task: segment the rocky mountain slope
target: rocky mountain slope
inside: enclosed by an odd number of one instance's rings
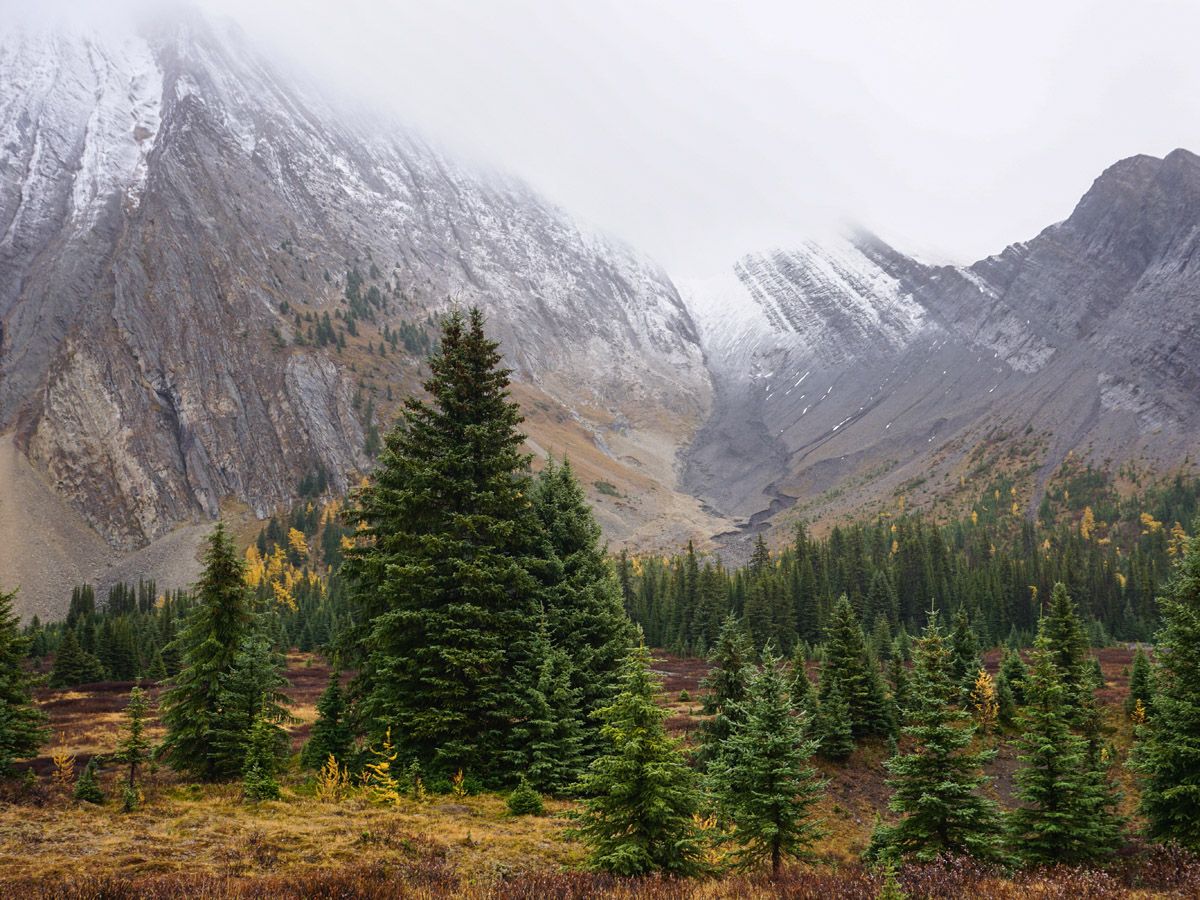
[[[748,255],[723,278],[684,285],[683,291],[696,315],[716,386],[715,411],[689,452],[686,484],[715,508],[738,517],[745,534],[802,516],[818,519],[834,514],[873,514],[901,503],[930,504],[972,498],[1002,475],[1011,481],[1015,505],[1023,513],[1034,514],[1048,481],[1069,456],[1115,473],[1124,466],[1162,472],[1189,461],[1200,426],[1200,159],[1179,149],[1162,159],[1139,155],[1105,170],[1066,220],[969,267],[923,265],[866,233],[793,249]]]
[[[27,607],[43,607],[77,579],[97,578],[93,556],[45,584],[42,548],[83,527],[108,547],[107,563],[171,535],[180,524],[206,521],[231,502],[260,516],[295,497],[300,479],[321,468],[338,488],[371,464],[363,450],[370,417],[386,423],[394,401],[417,385],[433,317],[454,302],[484,306],[518,380],[535,451],[572,454],[588,484],[605,483],[601,515],[615,540],[673,539],[713,522],[693,499],[677,491],[676,453],[709,412],[710,386],[693,323],[668,276],[629,249],[582,229],[519,182],[462,166],[392,122],[338,108],[270,68],[233,29],[192,14],[174,15],[127,30],[9,28],[0,33],[0,433],[23,459],[8,471],[39,480],[78,515],[77,523],[41,523],[6,490],[0,514],[15,542],[0,560],[0,584],[23,584]]]

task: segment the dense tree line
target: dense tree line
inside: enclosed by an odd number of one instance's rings
[[[816,539],[803,524],[797,525],[788,544],[772,552],[760,535],[747,565],[730,569],[716,556],[698,553],[692,545],[674,558],[620,556],[618,568],[626,610],[644,629],[648,642],[680,653],[703,655],[713,646],[727,614],[743,619],[757,649],[769,641],[786,654],[801,644],[819,644],[844,594],[879,648],[904,630],[911,636],[921,628],[930,605],[947,617],[963,606],[982,645],[993,646],[1013,639],[1028,646],[1055,583],[1062,583],[1079,601],[1094,644],[1109,638],[1148,641],[1158,624],[1157,593],[1187,537],[1179,523],[1195,512],[1200,481],[1177,480],[1113,510],[1120,518],[1103,524],[1087,506],[1075,521],[1043,526],[1003,511],[1000,487],[984,494],[970,518],[940,526],[918,516],[884,517],[872,523],[834,526],[826,537]]]

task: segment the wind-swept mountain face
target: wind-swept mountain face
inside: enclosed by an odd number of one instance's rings
[[[970,267],[926,266],[867,234],[744,257],[725,277],[683,286],[697,318],[716,389],[715,412],[690,450],[686,484],[714,507],[738,517],[750,532],[791,517],[777,515],[791,506],[808,518],[891,509],[893,503],[972,498],[998,476],[1012,478],[1021,510],[1035,512],[1047,481],[1069,455],[1115,472],[1124,462],[1159,471],[1184,462],[1200,431],[1200,157],[1179,149],[1163,159],[1141,156],[1121,161],[1103,173],[1067,220]]]
[[[710,386],[694,326],[669,278],[643,257],[584,230],[515,180],[468,170],[396,125],[341,111],[281,78],[230,29],[186,15],[105,34],[18,28],[0,32],[0,462],[6,483],[0,497],[0,586],[25,583],[26,608],[41,604],[39,594],[61,600],[73,580],[96,579],[95,568],[171,535],[181,523],[204,523],[232,500],[261,515],[294,499],[301,478],[322,469],[339,489],[371,464],[363,449],[371,414],[384,425],[402,392],[416,388],[434,317],[454,303],[483,305],[517,379],[535,452],[570,453],[586,482],[605,485],[601,516],[613,538],[673,541],[712,522],[694,500],[676,491],[675,455],[709,411]]]

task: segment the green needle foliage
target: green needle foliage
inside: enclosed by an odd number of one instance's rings
[[[280,799],[280,789],[276,778],[283,749],[280,731],[276,723],[264,716],[259,716],[254,722],[250,729],[243,766],[243,791],[247,800],[254,803]]]
[[[741,846],[734,856],[739,867],[751,868],[769,859],[773,876],[778,877],[785,858],[799,859],[811,857],[811,845],[823,834],[811,817],[811,808],[821,794],[825,784],[808,761],[816,749],[816,741],[806,741],[804,720],[794,715],[789,690],[790,674],[768,646],[764,651],[763,666],[750,676],[747,699],[740,704],[740,714],[708,773],[720,816],[734,826],[733,839]]]
[[[511,399],[497,344],[485,337],[482,314],[474,308],[466,318],[456,310],[444,320],[440,349],[429,361],[432,375],[424,385],[430,399],[407,398],[400,422],[387,434],[374,479],[357,497],[360,546],[348,552],[344,571],[350,576],[366,651],[356,683],[360,714],[369,736],[376,742],[390,729],[403,756],[419,760],[427,773],[450,775],[461,767],[494,784],[514,783],[528,760],[527,730],[513,727],[531,715],[532,640],[540,613],[539,584],[533,573],[540,532],[531,500],[529,458],[521,452],[520,411]]]
[[[820,754],[827,759],[835,761],[847,760],[855,747],[849,706],[838,682],[834,679],[823,691],[817,707],[814,729],[818,742]]]
[[[1140,699],[1144,711],[1149,715],[1153,705],[1153,696],[1155,691],[1153,674],[1148,656],[1139,646],[1133,660],[1129,683],[1129,694],[1125,707],[1126,714],[1132,714]]]
[[[225,682],[254,619],[244,578],[244,564],[223,524],[219,522],[210,537],[194,606],[176,640],[182,667],[161,699],[162,720],[167,732],[160,752],[175,770],[209,782],[236,776],[241,770],[242,755],[216,747],[223,712]]]
[[[341,672],[335,668],[331,673],[327,686],[318,700],[317,707],[318,716],[301,754],[301,764],[308,768],[319,769],[326,765],[330,756],[345,765],[353,745],[354,734],[346,718],[346,706],[345,695],[341,685]]]
[[[84,650],[80,644],[74,628],[68,627],[56,653],[54,664],[49,677],[49,686],[56,688],[62,688],[102,681],[105,676],[104,666],[96,656]]]
[[[885,736],[891,732],[892,720],[882,679],[877,663],[868,652],[858,620],[847,597],[843,595],[836,603],[826,637],[825,656],[821,671],[820,686],[820,699],[824,703],[833,687],[837,686],[849,708],[851,731],[856,739],[868,736]]]
[[[128,705],[125,710],[121,734],[118,744],[116,758],[129,767],[127,784],[129,788],[135,789],[138,767],[149,758],[151,743],[145,732],[147,718],[149,711],[149,697],[138,685],[131,689]]]
[[[517,788],[508,796],[506,805],[511,815],[518,816],[530,815],[539,816],[544,814],[544,806],[541,796],[533,787],[526,778],[522,777]]]
[[[93,804],[103,804],[106,798],[98,782],[95,759],[93,756],[88,762],[77,779],[73,793],[74,799]]]
[[[15,760],[34,756],[49,737],[46,716],[32,704],[32,677],[27,673],[23,664],[28,648],[28,639],[21,635],[17,616],[13,611],[14,594],[0,592],[0,775],[8,775]]]
[[[1134,752],[1134,768],[1142,775],[1141,811],[1147,822],[1147,831],[1154,839],[1176,842],[1194,851],[1200,850],[1200,535],[1192,537],[1159,603],[1164,626],[1157,635],[1154,707]]]
[[[984,858],[1000,857],[1001,821],[997,805],[979,793],[987,781],[981,766],[995,755],[993,750],[972,750],[976,730],[970,713],[961,707],[961,685],[954,675],[951,648],[937,621],[937,611],[931,610],[925,631],[914,647],[914,664],[909,685],[909,700],[900,750],[887,763],[893,795],[889,807],[902,818],[894,824],[876,829],[867,855],[873,858],[910,858],[927,862],[943,854],[963,854]]]
[[[601,529],[568,460],[557,464],[550,458],[533,483],[533,506],[542,538],[537,567],[543,586],[543,607],[551,645],[569,661],[570,689],[577,692],[584,719],[615,699],[620,668],[632,645],[634,629],[624,610],[621,589],[601,537]],[[599,751],[599,736],[595,729],[583,730],[584,749],[589,758]]]
[[[700,727],[700,747],[697,761],[703,769],[717,756],[723,743],[727,739],[740,712],[737,705],[745,699],[749,668],[753,663],[755,655],[752,640],[740,621],[731,615],[725,619],[708,659],[711,668],[700,683],[705,692],[702,705],[703,712],[711,717],[703,721]]]
[[[1008,822],[1013,851],[1026,863],[1041,864],[1090,862],[1110,854],[1120,842],[1121,823],[1114,811],[1118,798],[1113,794],[1106,771],[1089,761],[1087,740],[1072,730],[1072,708],[1044,628],[1037,638],[1024,688],[1027,701],[1019,717],[1018,755],[1022,766],[1016,773],[1017,795],[1022,804],[1010,814]]]
[[[587,843],[592,867],[630,877],[658,870],[678,875],[694,875],[703,869],[702,839],[694,819],[700,804],[695,775],[687,765],[676,742],[666,735],[663,724],[666,713],[655,701],[660,684],[650,671],[651,656],[643,644],[629,654],[622,670],[621,691],[613,704],[599,711],[606,751],[594,761],[577,786],[577,792],[586,798],[571,833]]]

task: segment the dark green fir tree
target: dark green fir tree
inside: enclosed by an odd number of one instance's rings
[[[345,694],[341,685],[341,672],[335,668],[331,673],[326,687],[317,702],[317,718],[301,753],[301,764],[307,768],[319,769],[326,765],[331,755],[340,765],[346,765],[353,747],[354,735],[348,721]]]
[[[57,689],[102,681],[105,676],[104,667],[98,658],[83,649],[76,635],[75,629],[67,627],[57,650],[49,679],[49,685]]]
[[[277,779],[280,763],[284,750],[284,744],[277,723],[263,715],[254,720],[249,732],[243,764],[243,794],[248,801],[256,803],[280,798],[280,789]]]
[[[591,867],[629,877],[659,871],[677,875],[694,875],[704,868],[702,837],[694,820],[701,802],[695,774],[688,766],[676,741],[667,736],[663,724],[667,713],[655,702],[660,684],[650,671],[651,656],[643,645],[630,653],[622,669],[621,691],[613,704],[599,711],[606,751],[593,761],[575,789],[584,799],[572,833],[587,845]]]
[[[752,868],[769,861],[773,877],[778,877],[785,860],[812,858],[812,844],[823,835],[812,815],[812,807],[823,791],[824,784],[808,761],[816,749],[816,742],[805,739],[805,722],[793,713],[793,702],[789,694],[790,674],[768,646],[764,651],[763,665],[750,676],[746,697],[729,735],[709,769],[710,781],[720,816],[733,826],[732,836],[738,847],[733,856],[739,868]]]
[[[740,621],[731,615],[725,619],[708,659],[711,668],[699,684],[703,690],[702,710],[709,718],[701,722],[698,761],[703,769],[718,754],[721,744],[727,739],[740,712],[737,705],[746,698],[749,667],[753,665],[755,654],[752,640]]]
[[[353,517],[358,522],[359,546],[349,551],[342,571],[349,577],[365,652],[355,684],[358,712],[368,736],[378,742],[389,729],[402,755],[419,761],[426,773],[450,775],[461,768],[493,784],[514,783],[528,760],[528,729],[514,728],[532,715],[532,642],[540,612],[537,567],[542,534],[533,508],[529,458],[521,450],[520,413],[509,392],[509,371],[502,367],[497,344],[485,337],[482,313],[474,309],[465,317],[455,310],[444,320],[439,350],[428,362],[432,373],[425,386],[429,399],[408,398],[399,423],[387,434],[373,479],[357,496]]]
[[[1173,841],[1193,851],[1200,851],[1200,533],[1190,538],[1159,603],[1162,626],[1156,637],[1153,708],[1134,750],[1134,767],[1141,776],[1140,810],[1147,823],[1147,833],[1156,840]]]
[[[1021,766],[1015,777],[1020,805],[1007,817],[1013,853],[1029,864],[1082,863],[1105,858],[1119,845],[1121,837],[1121,821],[1114,811],[1119,800],[1106,771],[1099,770],[1089,759],[1087,740],[1072,730],[1073,711],[1046,634],[1041,633],[1037,639],[1025,685],[1026,703],[1019,716],[1017,746]]]
[[[194,606],[176,640],[181,667],[160,700],[162,722],[167,731],[160,752],[173,769],[207,781],[230,777],[240,771],[241,756],[232,757],[217,745],[218,730],[222,724],[227,679],[244,640],[254,623],[249,594],[244,578],[244,564],[222,522],[218,524],[210,536]]]
[[[1146,716],[1150,715],[1153,706],[1154,684],[1153,675],[1148,655],[1138,646],[1134,656],[1129,682],[1129,693],[1125,706],[1126,715],[1132,715],[1140,700],[1143,712]]]
[[[952,649],[938,623],[936,610],[930,610],[928,626],[914,648],[914,663],[909,685],[910,698],[902,732],[904,739],[899,751],[887,762],[893,794],[889,806],[900,818],[895,824],[877,827],[867,854],[873,858],[908,858],[928,862],[943,854],[995,858],[1002,854],[1000,813],[996,803],[980,794],[987,781],[981,767],[994,756],[994,751],[972,749],[975,732],[971,713],[961,708],[960,685],[954,673]]]
[[[74,786],[73,797],[79,801],[98,805],[105,802],[105,796],[99,782],[95,757],[92,756],[78,777]]]
[[[0,775],[9,775],[14,761],[36,755],[49,736],[45,715],[32,704],[32,679],[24,665],[24,659],[27,652],[27,640],[20,632],[18,619],[13,610],[14,593],[0,593]]]
[[[827,631],[820,682],[820,700],[825,703],[829,693],[836,685],[849,709],[851,731],[856,739],[868,736],[885,736],[892,732],[892,719],[882,678],[877,661],[868,652],[859,622],[846,595],[842,595],[834,606]]]
[[[562,670],[569,676],[571,689],[577,693],[585,722],[598,709],[608,705],[615,697],[620,668],[631,646],[634,630],[624,610],[620,585],[601,539],[601,531],[568,459],[557,464],[550,458],[533,483],[533,508],[540,525],[543,544],[539,553],[537,567],[543,586],[543,611],[550,645],[564,655],[570,666]],[[584,750],[590,757],[599,749],[597,729],[582,729]]]

